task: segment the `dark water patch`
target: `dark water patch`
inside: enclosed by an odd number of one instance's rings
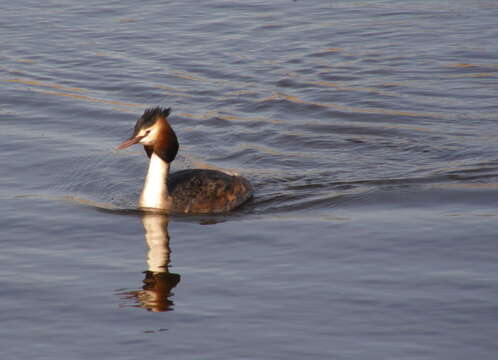
[[[325,151],[334,149],[342,145],[342,142],[338,142],[336,137],[333,137],[329,135],[311,134],[307,136],[301,133],[291,132],[284,132],[278,133],[268,139],[268,142],[281,149],[287,149],[293,151],[305,151],[307,152],[319,149]]]
[[[319,57],[329,58],[333,58],[337,56],[337,53],[339,53],[343,52],[345,50],[342,48],[332,48],[332,47],[327,49],[307,54],[307,56],[312,57],[316,57],[321,58]],[[342,54],[339,54],[339,55],[340,56]]]
[[[346,75],[342,75],[331,73],[322,73],[321,75],[320,73],[320,78],[326,81],[339,82],[349,82],[358,81],[360,78],[356,76]]]
[[[296,89],[309,87],[309,85],[305,83],[301,83],[296,81],[296,80],[288,78],[284,79],[282,79],[277,81],[276,85],[279,87],[285,88],[289,88]]]
[[[207,127],[216,128],[227,128],[229,127],[231,123],[229,120],[218,117],[212,117],[202,121],[203,126]]]
[[[430,188],[420,188],[419,191],[382,191],[378,193],[370,193],[367,205],[375,206],[380,205],[389,205],[397,207],[417,207],[421,208],[434,207],[438,207],[444,209],[450,213],[459,214],[464,214],[468,206],[474,204],[482,208],[483,214],[487,214],[495,216],[498,215],[494,208],[494,201],[493,199],[496,195],[496,186],[488,188],[484,187],[480,190],[479,186],[475,186],[470,184],[460,186],[460,188],[455,188],[445,185]],[[454,206],[452,210],[446,210],[448,205]]]
[[[433,173],[429,172],[426,176],[406,178],[383,178],[367,180],[354,180],[342,181],[337,179],[338,173],[328,173],[298,176],[287,180],[281,179],[272,183],[278,184],[281,192],[274,195],[266,189],[270,183],[263,185],[260,197],[255,199],[254,211],[258,213],[262,211],[277,214],[281,212],[298,211],[312,211],[320,209],[337,208],[363,203],[369,206],[377,204],[381,207],[390,205],[403,207],[418,206],[438,206],[445,207],[451,204],[474,205],[482,204],[488,207],[492,206],[498,178],[498,173],[480,173],[476,175],[455,174],[451,172],[443,173]],[[404,194],[410,200],[405,201],[400,194]],[[370,202],[369,197],[374,197],[376,201]],[[434,201],[430,201],[433,196]],[[488,199],[482,202],[484,198]]]
[[[448,214],[463,215],[467,213],[466,209],[476,206],[480,207],[482,216],[498,216],[494,208],[497,185],[489,186],[481,186],[477,184],[467,184],[455,186],[442,184],[437,186],[437,179],[415,179],[411,180],[376,180],[344,184],[334,183],[327,186],[305,186],[291,187],[294,191],[277,196],[257,199],[249,206],[255,214],[267,214],[280,215],[290,212],[303,212],[310,215],[315,212],[332,211],[340,212],[346,209],[360,209],[364,211],[370,208],[397,208],[405,210],[412,208],[426,209],[437,208],[442,209]],[[436,186],[428,186],[432,181]]]
[[[234,159],[238,159],[240,161],[244,161],[244,159],[254,158],[254,156],[258,153],[256,149],[254,149],[247,148],[239,151],[234,152],[214,159],[212,160],[223,161]]]
[[[353,126],[348,124],[342,120],[336,120],[337,124],[329,124],[312,122],[296,125],[295,128],[301,131],[312,134],[324,134],[352,135],[365,136],[372,139],[376,137],[392,137],[396,138],[405,136],[406,137],[414,137],[417,133],[413,131],[418,129],[405,128],[401,125],[390,126],[382,123],[375,126],[368,123],[364,124],[358,123],[358,125]]]
[[[257,112],[273,110],[276,111],[281,111],[293,113],[306,112],[304,111],[310,112],[317,111],[321,110],[322,106],[318,104],[306,103],[307,102],[295,101],[293,98],[277,97],[276,98],[264,99],[261,100],[255,104],[251,105],[249,110],[252,112]]]

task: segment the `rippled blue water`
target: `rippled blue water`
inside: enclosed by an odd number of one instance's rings
[[[296,1],[250,2],[209,0],[204,2],[58,1],[22,1],[0,5],[0,90],[0,225],[2,230],[0,258],[0,345],[2,359],[172,358],[177,359],[496,359],[498,328],[497,232],[498,174],[498,5],[496,1]],[[147,162],[142,148],[117,153],[113,148],[127,137],[144,108],[156,105],[173,107],[172,122],[182,146],[174,168],[215,167],[238,171],[256,186],[254,201],[227,216],[177,217],[146,216],[134,210]]]

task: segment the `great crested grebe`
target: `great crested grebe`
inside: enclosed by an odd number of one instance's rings
[[[199,214],[227,212],[239,206],[252,197],[253,189],[249,182],[243,177],[214,170],[200,169],[188,169],[169,174],[171,162],[175,159],[179,146],[176,135],[166,119],[172,109],[157,107],[147,109],[137,121],[132,136],[117,147],[118,150],[123,149],[135,144],[142,144],[150,160],[144,186],[139,201],[139,207],[145,209],[156,209],[163,210],[169,213],[195,213]]]

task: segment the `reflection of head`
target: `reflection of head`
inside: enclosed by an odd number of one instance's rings
[[[168,272],[160,273],[154,273],[146,270],[143,289],[143,294],[147,294],[146,299],[141,299],[142,307],[146,308],[150,311],[159,312],[172,310],[171,307],[175,304],[168,298],[174,294],[170,291],[180,282],[180,275]]]
[[[119,295],[124,299],[132,299],[137,303],[131,307],[139,307],[149,310],[147,311],[158,312],[171,311],[174,304],[174,302],[169,299],[174,294],[170,291],[177,285],[180,280],[180,275],[168,272],[156,273],[149,271],[145,271],[145,278],[143,281],[144,284],[141,290],[121,292]]]
[[[133,299],[137,302],[136,306],[144,308],[150,311],[159,312],[172,310],[173,303],[169,298],[174,294],[170,291],[177,285],[180,280],[180,275],[169,272],[170,255],[168,227],[168,219],[165,215],[159,214],[143,214],[142,221],[145,232],[145,236],[146,242],[149,248],[147,257],[147,261],[149,269],[145,273],[142,290],[120,293],[126,298]]]

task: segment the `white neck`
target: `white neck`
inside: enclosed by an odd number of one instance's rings
[[[139,202],[139,206],[142,208],[168,209],[170,207],[171,201],[168,191],[167,184],[170,164],[161,159],[158,155],[152,152],[144,185]]]

